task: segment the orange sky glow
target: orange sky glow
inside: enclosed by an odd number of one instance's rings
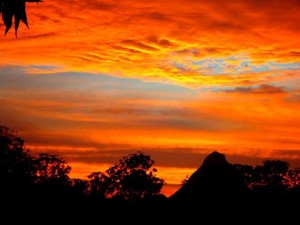
[[[32,153],[46,152],[61,155],[72,167],[71,177],[86,178],[91,172],[106,170],[124,156],[140,150],[150,155],[155,162],[158,177],[165,179],[168,185],[163,190],[166,195],[172,194],[184,178],[200,166],[205,156],[215,150],[225,153],[229,162],[257,165],[267,158],[287,159],[293,166],[300,166],[300,0],[276,1],[241,0],[229,1],[213,0],[209,1],[175,0],[171,2],[159,0],[148,1],[140,0],[113,1],[109,0],[80,1],[76,0],[46,0],[40,4],[26,3],[29,29],[21,22],[16,39],[13,29],[0,37],[0,124],[16,130],[25,140]],[[1,20],[0,29],[4,33],[5,27]]]

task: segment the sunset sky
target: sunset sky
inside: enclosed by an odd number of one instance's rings
[[[152,157],[158,170],[157,176],[164,179],[168,185],[164,190],[165,195],[171,195],[185,177],[192,174],[202,163],[205,156],[215,150],[225,153],[229,162],[257,165],[267,158],[287,159],[293,166],[300,166],[300,0],[209,0],[151,0],[126,0],[122,1],[104,0],[87,1],[83,0],[45,0],[41,3],[26,3],[29,29],[21,22],[16,39],[13,27],[4,37],[5,26],[1,20],[0,27],[0,79],[0,124],[17,131],[33,154],[44,152],[61,155],[72,167],[71,177],[85,178],[93,171],[104,171],[119,161],[122,157],[140,150]]]

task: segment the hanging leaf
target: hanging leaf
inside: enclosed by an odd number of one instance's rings
[[[5,36],[10,29],[12,25],[12,21],[14,20],[15,26],[15,34],[17,37],[17,33],[20,22],[21,20],[29,29],[26,12],[26,2],[36,2],[38,5],[38,2],[42,2],[42,0],[0,0],[0,15],[2,12],[2,19],[6,28],[5,31]]]

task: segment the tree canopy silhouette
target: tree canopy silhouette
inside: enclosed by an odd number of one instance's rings
[[[110,188],[112,185],[112,181],[109,176],[105,173],[98,171],[99,172],[94,172],[89,175],[88,176],[90,188],[90,190],[89,192],[92,197],[99,198],[103,200],[104,199],[108,196],[111,191]]]
[[[51,194],[56,193],[60,193],[68,191],[71,186],[71,182],[69,176],[70,170],[71,172],[71,167],[65,162],[63,158],[62,158],[57,155],[51,155],[46,153],[42,153],[35,159],[36,173],[36,184],[43,188],[43,190],[51,193]]]
[[[261,194],[272,195],[281,195],[285,193],[290,190],[299,186],[300,178],[300,170],[297,168],[293,169],[289,169],[289,163],[285,161],[281,160],[265,160],[262,165],[258,165],[254,167],[248,165],[234,164],[235,168],[241,173],[244,182],[254,191]]]
[[[15,132],[11,130],[4,126],[0,126],[0,177],[1,183],[0,190],[1,188],[1,193],[5,195],[9,192],[15,192],[16,195],[19,192],[23,192],[34,182],[35,174],[35,169],[29,150],[25,146],[24,140],[17,136]]]
[[[20,22],[21,21],[29,28],[26,12],[26,2],[34,2],[39,3],[37,2],[42,2],[42,0],[0,0],[0,15],[2,12],[2,19],[6,28],[5,31],[5,36],[11,27],[14,19],[15,25],[15,34],[17,37],[17,33]]]
[[[26,148],[24,140],[17,135],[17,133],[4,126],[0,126],[0,179],[1,183],[0,188],[0,195],[4,198],[22,198],[32,196],[49,195],[53,196],[53,194],[60,196],[70,190],[72,183],[68,175],[70,173],[71,167],[60,157],[56,155],[51,155],[46,153],[42,153],[37,157],[31,156],[29,149]]]
[[[94,172],[87,177],[90,179],[91,188],[92,192],[100,192],[100,194],[104,195],[109,198],[118,198],[126,200],[138,199],[142,199],[146,197],[152,197],[156,195],[160,195],[161,190],[166,181],[155,176],[155,172],[157,172],[156,168],[153,168],[154,162],[149,155],[147,155],[142,152],[138,151],[137,153],[128,155],[123,157],[116,165],[108,169],[105,173],[99,172]]]

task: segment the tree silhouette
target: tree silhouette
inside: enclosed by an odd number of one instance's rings
[[[187,182],[189,178],[189,176],[187,174],[186,176],[181,182],[181,186],[185,185]]]
[[[287,178],[287,183],[289,186],[289,188],[300,188],[300,168],[296,168],[292,170],[289,170],[287,176],[286,180]]]
[[[82,197],[87,195],[88,186],[88,182],[86,180],[78,179],[72,179],[72,194],[76,196],[74,197]]]
[[[20,192],[24,193],[30,188],[34,180],[35,176],[35,168],[31,157],[28,150],[25,146],[24,140],[17,136],[15,132],[11,130],[4,126],[0,126],[0,177],[1,183],[0,187],[1,193],[5,194],[10,193],[16,194]]]
[[[107,174],[106,174],[99,171],[98,172],[94,172],[92,173],[88,176],[89,182],[89,192],[92,197],[100,198],[101,199],[105,199],[107,195],[108,196],[110,192],[110,188],[112,185],[111,183],[112,181]]]
[[[293,188],[299,187],[300,181],[300,168],[293,169],[289,169],[289,163],[285,161],[279,160],[265,160],[262,165],[258,165],[254,167],[248,165],[234,164],[235,168],[239,171],[242,176],[242,180],[255,192],[260,194],[269,195],[282,195],[286,193]]]
[[[263,166],[257,166],[255,169],[257,177],[258,178],[256,178],[259,184],[264,186],[277,187],[281,186],[284,187],[286,182],[286,178],[289,167],[289,163],[281,160],[266,160],[263,162]]]
[[[29,29],[26,12],[26,2],[34,2],[39,3],[37,2],[42,2],[42,0],[0,0],[0,15],[2,12],[2,19],[6,28],[5,31],[5,36],[10,29],[12,25],[13,20],[14,18],[15,26],[15,34],[17,37],[17,33],[20,22],[21,20]]]
[[[233,164],[234,168],[240,173],[241,177],[241,181],[245,183],[249,188],[253,189],[253,186],[255,186],[255,172],[253,166],[238,164]]]
[[[154,162],[150,156],[138,151],[137,153],[126,156],[121,159],[118,164],[110,168],[104,173],[99,172],[93,173],[89,176],[91,185],[95,190],[99,189],[103,193],[110,198],[115,198],[127,200],[142,199],[147,197],[151,197],[159,195],[162,188],[165,183],[163,179],[156,177],[155,173],[157,170],[153,168]]]
[[[71,187],[71,183],[69,175],[71,168],[62,158],[57,155],[51,155],[46,153],[42,153],[35,159],[36,173],[36,182],[42,190],[52,194],[58,194],[62,193],[67,190]]]

